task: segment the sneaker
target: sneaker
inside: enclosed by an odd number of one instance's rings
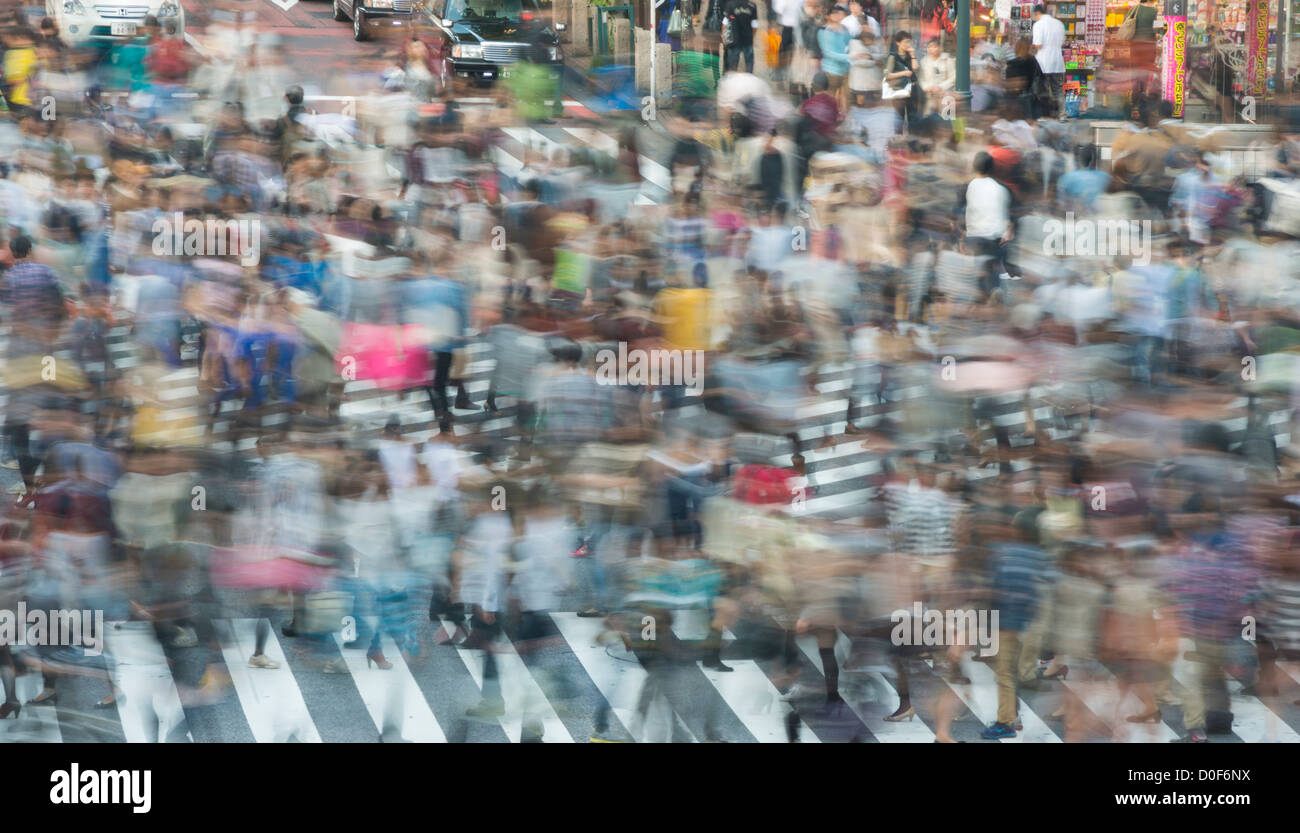
[[[1000,739],[1014,737],[1016,736],[1016,730],[1012,727],[1003,723],[995,723],[981,731],[981,737],[985,739]]]
[[[790,702],[799,699],[808,695],[814,690],[811,687],[800,682],[796,682],[780,694],[779,699],[784,702]]]
[[[1208,743],[1208,738],[1203,730],[1195,729],[1189,732],[1186,736],[1172,740],[1171,743]]]
[[[627,742],[607,729],[601,732],[594,732],[588,740],[592,743],[622,743]]]
[[[467,709],[465,713],[467,717],[476,718],[494,718],[501,717],[504,713],[504,704],[500,701],[494,701],[484,700]]]
[[[342,658],[335,658],[325,663],[322,667],[322,672],[328,674],[348,674],[350,672],[345,662]]]
[[[271,659],[264,654],[256,654],[251,656],[248,663],[249,667],[255,668],[274,669],[281,667],[279,663]]]
[[[197,647],[198,641],[196,630],[192,627],[182,626],[177,628],[176,634],[171,643],[172,647],[179,648],[188,648]]]

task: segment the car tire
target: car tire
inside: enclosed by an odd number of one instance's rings
[[[354,0],[353,17],[353,26],[354,40],[358,42],[365,41],[367,37],[364,24],[364,14],[361,9],[355,7],[358,0]]]

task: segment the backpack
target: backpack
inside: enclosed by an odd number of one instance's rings
[[[736,472],[733,488],[734,497],[744,502],[754,504],[774,504],[789,503],[794,495],[794,489],[790,481],[798,476],[794,471],[769,465],[757,464],[743,466]]]

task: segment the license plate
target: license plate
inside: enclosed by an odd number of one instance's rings
[[[111,35],[116,36],[134,36],[137,31],[137,24],[134,22],[113,22],[111,25]]]

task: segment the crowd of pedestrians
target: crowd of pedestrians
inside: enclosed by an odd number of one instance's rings
[[[1015,737],[1029,688],[1052,694],[1065,741],[1157,736],[1166,724],[1189,742],[1232,731],[1234,701],[1250,697],[1285,722],[1299,714],[1287,663],[1300,648],[1300,468],[1292,437],[1300,335],[1296,132],[1284,122],[1249,179],[1238,157],[1204,143],[1159,100],[1134,95],[1128,125],[1103,152],[1086,124],[1061,118],[1060,26],[1040,6],[1031,42],[978,56],[981,107],[956,99],[951,7],[922,18],[879,5],[739,1],[723,8],[715,64],[680,65],[682,92],[653,125],[610,117],[578,124],[567,143],[522,148],[501,128],[553,123],[553,89],[513,80],[480,120],[418,39],[394,49],[395,59],[351,113],[317,112],[271,34],[210,31],[227,49],[200,54],[154,21],[104,55],[75,54],[48,22],[2,21],[5,115],[0,121],[0,307],[5,325],[3,435],[13,501],[0,526],[0,608],[101,610],[108,624],[76,645],[25,645],[0,633],[1,718],[56,700],[73,674],[102,680],[102,707],[123,705],[113,628],[143,623],[168,653],[200,657],[197,672],[177,682],[187,709],[230,695],[223,622],[255,619],[250,673],[272,672],[271,632],[316,672],[348,675],[350,655],[381,671],[444,651],[470,651],[481,664],[481,697],[466,717],[489,721],[522,709],[522,741],[543,739],[542,701],[506,702],[501,651],[518,651],[549,704],[574,700],[578,686],[551,613],[602,621],[603,641],[646,671],[637,720],[663,697],[699,739],[718,739],[720,714],[691,697],[683,679],[755,659],[780,693],[789,735],[854,740],[922,714],[939,741],[955,741],[960,691],[989,662],[998,702],[983,738]],[[947,628],[917,644],[899,634],[930,632],[928,611],[994,618],[997,652]],[[864,718],[850,677],[885,668],[884,712]],[[606,703],[589,715],[593,741],[641,739],[642,725],[618,728]],[[934,705],[910,684],[918,675],[945,680]],[[15,680],[39,674],[39,694],[21,703]],[[766,80],[727,90],[754,69],[756,43]]]

